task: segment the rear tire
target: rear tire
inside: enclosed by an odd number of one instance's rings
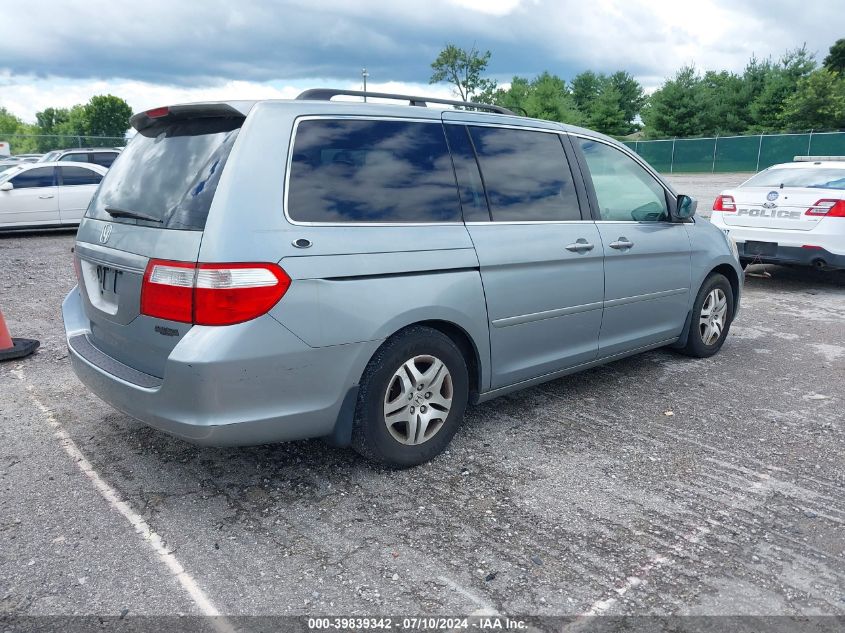
[[[461,424],[468,400],[468,366],[460,350],[450,338],[438,330],[422,326],[412,326],[396,334],[384,343],[369,362],[361,380],[353,426],[352,445],[362,456],[391,468],[407,468],[429,461],[444,450]]]
[[[709,357],[717,353],[721,348],[729,331],[734,311],[734,301],[732,288],[727,278],[721,274],[713,273],[705,280],[700,289],[693,306],[691,323],[686,345],[680,349],[681,353],[694,357],[701,358]]]

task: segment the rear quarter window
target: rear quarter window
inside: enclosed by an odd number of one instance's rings
[[[287,213],[293,221],[325,223],[407,223],[456,222],[461,220],[457,188],[441,122],[381,120],[306,119],[298,122],[294,137],[287,192]]]

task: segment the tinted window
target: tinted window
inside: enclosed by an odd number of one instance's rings
[[[118,155],[117,153],[107,152],[97,152],[92,154],[90,162],[99,165],[106,167],[110,167],[116,159]]]
[[[487,194],[493,221],[552,221],[581,219],[574,183],[565,153],[558,134],[492,127],[469,127]]]
[[[447,149],[442,126],[439,122],[411,122],[380,120],[305,120],[298,125],[294,143],[288,194],[288,212],[293,220],[309,222],[443,222],[460,220],[459,203],[451,160]]]
[[[202,230],[222,171],[243,120],[239,118],[206,118],[171,122],[163,121],[139,131],[103,179],[102,183],[89,208],[89,217],[173,229]],[[114,218],[104,211],[107,206],[135,212],[161,219],[161,224],[125,217]]]
[[[61,167],[60,170],[62,177],[62,183],[64,186],[97,184],[101,181],[102,176],[92,170],[81,167]]]
[[[643,167],[622,151],[609,145],[582,138],[580,145],[586,160],[595,190],[601,220],[620,221],[664,221],[668,219],[668,213],[665,190]]]
[[[781,186],[790,187],[834,189],[845,190],[845,168],[803,167],[805,168],[779,168],[763,171],[741,185],[747,187],[765,187],[777,188]]]
[[[71,154],[67,154],[63,156],[58,160],[62,161],[85,162],[89,162],[89,155],[86,153],[73,153]]]
[[[460,197],[464,221],[490,221],[490,216],[488,206],[482,181],[467,128],[463,125],[447,124],[445,128],[459,187]]]
[[[11,178],[10,181],[16,189],[44,187],[54,186],[54,167],[43,167],[41,168],[36,168],[25,171]]]

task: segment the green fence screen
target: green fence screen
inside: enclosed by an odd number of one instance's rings
[[[795,156],[845,156],[845,132],[827,132],[821,133],[739,136],[693,139],[676,139],[645,141],[629,141],[624,143],[659,171],[671,173],[720,172],[756,172],[778,163],[791,162]]]

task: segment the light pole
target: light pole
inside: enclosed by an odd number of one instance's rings
[[[369,76],[369,74],[366,68],[363,68],[361,73],[363,78],[363,86],[364,98],[364,102],[367,102],[367,98],[366,94],[367,90],[367,79]]]

